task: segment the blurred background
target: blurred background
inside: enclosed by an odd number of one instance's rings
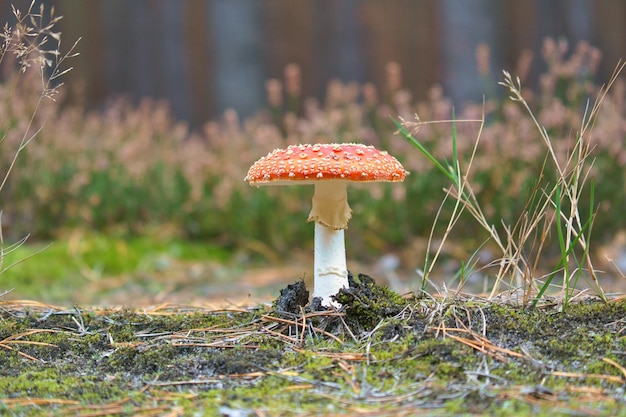
[[[251,116],[267,103],[264,82],[270,78],[280,78],[286,65],[297,62],[302,70],[302,93],[308,97],[323,98],[328,81],[335,78],[345,81],[370,82],[382,87],[386,83],[385,64],[394,61],[404,68],[403,85],[418,99],[425,98],[429,87],[436,83],[443,84],[445,94],[460,104],[463,100],[480,100],[488,86],[481,84],[475,57],[477,45],[486,44],[491,53],[490,70],[498,76],[501,69],[514,70],[522,51],[540,51],[545,37],[566,39],[572,46],[583,40],[599,48],[603,55],[598,74],[605,81],[626,49],[626,4],[609,0],[530,0],[521,2],[513,0],[394,0],[385,2],[373,0],[271,0],[259,1],[237,0],[99,0],[80,2],[69,0],[43,0],[43,5],[55,7],[57,15],[65,16],[57,27],[64,35],[65,47],[69,47],[77,37],[81,37],[80,56],[73,61],[74,70],[65,78],[74,100],[81,100],[90,108],[102,106],[110,97],[122,94],[138,99],[145,96],[168,100],[175,116],[197,126],[233,107],[241,117]],[[27,5],[29,0],[17,1],[1,0],[0,9],[5,16],[10,16],[10,4]],[[534,81],[542,69],[540,61],[535,61],[531,70]]]
[[[253,189],[242,182],[249,165],[273,148],[304,142],[360,141],[391,151],[413,175],[403,184],[354,187],[349,197],[355,214],[347,233],[348,259],[354,269],[369,272],[403,290],[421,287],[416,269],[423,268],[429,232],[441,232],[446,223],[431,228],[448,184],[407,141],[397,135],[391,118],[448,120],[455,110],[458,118],[487,118],[472,174],[479,200],[493,224],[514,223],[541,175],[546,152],[528,114],[507,99],[508,91],[497,84],[505,69],[522,79],[524,95],[563,158],[568,156],[589,102],[595,100],[626,52],[626,3],[609,0],[387,0],[256,0],[37,0],[32,9],[36,15],[43,4],[44,15],[24,24],[42,27],[51,21],[49,10],[62,17],[51,32],[62,32],[61,58],[79,37],[78,55],[60,63],[60,69],[73,68],[51,84],[60,87],[55,99],[39,103],[42,83],[36,71],[19,72],[9,53],[2,64],[1,83],[2,176],[12,170],[0,193],[5,251],[4,267],[18,263],[1,276],[13,297],[39,298],[57,302],[122,303],[219,298],[256,292],[274,297],[277,287],[309,275],[312,258],[312,227],[304,221],[310,205],[311,189]],[[626,219],[623,215],[626,154],[625,91],[621,74],[606,100],[594,131],[595,166],[588,168],[596,198],[580,201],[584,213],[596,207],[593,254],[612,289],[625,285],[614,265],[626,268]],[[499,256],[470,216],[463,218],[441,257],[441,277],[457,277],[465,259],[481,251],[474,291],[488,290],[493,274],[486,267]],[[451,158],[451,125],[423,125],[416,136],[439,158]],[[457,129],[460,159],[467,161],[479,132],[478,123],[467,123]],[[558,264],[558,242],[549,240],[537,274]],[[24,11],[32,2],[0,0],[1,21],[15,25],[11,4]],[[53,35],[43,30],[41,49],[56,49]],[[24,150],[19,144],[41,127],[36,139]],[[444,205],[442,219],[452,208]],[[28,235],[26,245],[16,245]]]

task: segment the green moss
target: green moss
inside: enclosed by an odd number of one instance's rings
[[[245,312],[207,312],[153,316],[128,310],[114,312],[66,311],[48,315],[24,311],[0,312],[0,333],[4,338],[34,329],[47,330],[21,337],[24,343],[0,350],[0,390],[6,397],[75,400],[84,412],[91,405],[105,405],[124,400],[129,416],[149,407],[181,407],[186,411],[203,410],[205,415],[219,415],[220,406],[238,410],[258,410],[269,415],[329,414],[347,412],[356,408],[381,415],[422,408],[433,414],[548,415],[557,398],[565,413],[593,411],[600,415],[618,415],[624,411],[623,385],[603,378],[566,378],[552,375],[552,371],[622,376],[617,368],[601,359],[607,357],[621,364],[624,347],[623,325],[626,309],[623,303],[572,304],[566,313],[549,310],[527,310],[485,303],[438,305],[435,300],[404,299],[361,279],[356,292],[343,294],[347,303],[343,321],[335,315],[318,315],[310,320],[315,326],[343,338],[343,344],[319,332],[308,331],[301,345],[274,333],[288,334],[288,327],[260,319],[263,314],[274,314],[264,309]],[[469,330],[486,336],[491,344],[526,356],[519,357],[503,353],[498,357],[480,352],[436,330],[442,328],[463,330],[446,332],[472,340]],[[40,407],[3,405],[9,413],[24,415],[65,414],[69,406],[59,405]],[[597,387],[607,400],[584,400],[584,388]],[[366,309],[359,295],[370,293],[379,316]],[[382,294],[389,296],[390,304],[377,303]],[[583,386],[583,394],[569,389],[575,385]],[[407,307],[412,314],[397,314]],[[37,359],[21,356],[18,351]]]
[[[49,399],[60,398],[96,404],[100,404],[114,399],[123,398],[126,394],[126,390],[113,383],[107,383],[98,376],[78,375],[66,375],[53,368],[46,368],[42,369],[34,369],[15,375],[10,378],[0,378],[0,391],[8,398],[40,398]]]
[[[360,330],[366,331],[374,328],[383,318],[392,317],[399,313],[402,309],[408,305],[408,301],[393,291],[386,287],[376,285],[368,275],[360,274],[355,278],[349,273],[349,280],[350,284],[349,288],[344,288],[333,298],[346,308],[346,320],[348,324]]]

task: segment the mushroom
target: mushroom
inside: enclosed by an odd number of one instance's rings
[[[313,297],[321,297],[323,306],[339,306],[330,298],[342,288],[347,288],[348,284],[344,236],[344,232],[351,217],[351,210],[347,201],[347,182],[402,182],[408,173],[397,160],[386,152],[362,144],[348,143],[339,144],[292,145],[284,149],[276,149],[260,159],[253,164],[244,180],[253,186],[272,185],[311,184],[315,185],[311,211],[307,221],[315,221],[314,240],[314,288]]]

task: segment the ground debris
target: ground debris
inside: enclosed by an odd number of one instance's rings
[[[565,312],[556,308],[526,309],[476,298],[400,295],[378,285],[368,275],[350,276],[350,286],[336,296],[342,308],[318,310],[308,303],[308,292],[301,280],[285,288],[272,307],[264,305],[248,309],[214,310],[184,306],[108,310],[75,308],[67,309],[33,303],[2,305],[0,318],[0,414],[25,415],[57,415],[129,411],[137,415],[164,414],[175,409],[186,415],[198,410],[221,411],[284,416],[357,413],[361,415],[413,415],[423,412],[433,415],[480,414],[552,415],[554,406],[569,414],[621,415],[626,410],[625,391],[626,382],[624,322],[626,301],[571,303]]]
[[[280,291],[280,296],[274,301],[274,308],[279,312],[297,314],[301,312],[301,308],[308,304],[309,292],[306,288],[305,284],[303,280],[300,280],[293,284],[290,284],[285,288]]]

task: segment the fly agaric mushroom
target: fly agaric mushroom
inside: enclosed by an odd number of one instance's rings
[[[348,286],[344,233],[351,215],[351,210],[347,202],[347,182],[402,182],[408,173],[397,160],[386,152],[361,144],[349,143],[340,144],[292,145],[285,149],[276,149],[260,159],[253,164],[244,180],[253,186],[311,184],[315,185],[312,208],[307,221],[315,221],[314,266],[314,288],[313,297],[321,297],[323,306],[338,306],[330,297]]]

